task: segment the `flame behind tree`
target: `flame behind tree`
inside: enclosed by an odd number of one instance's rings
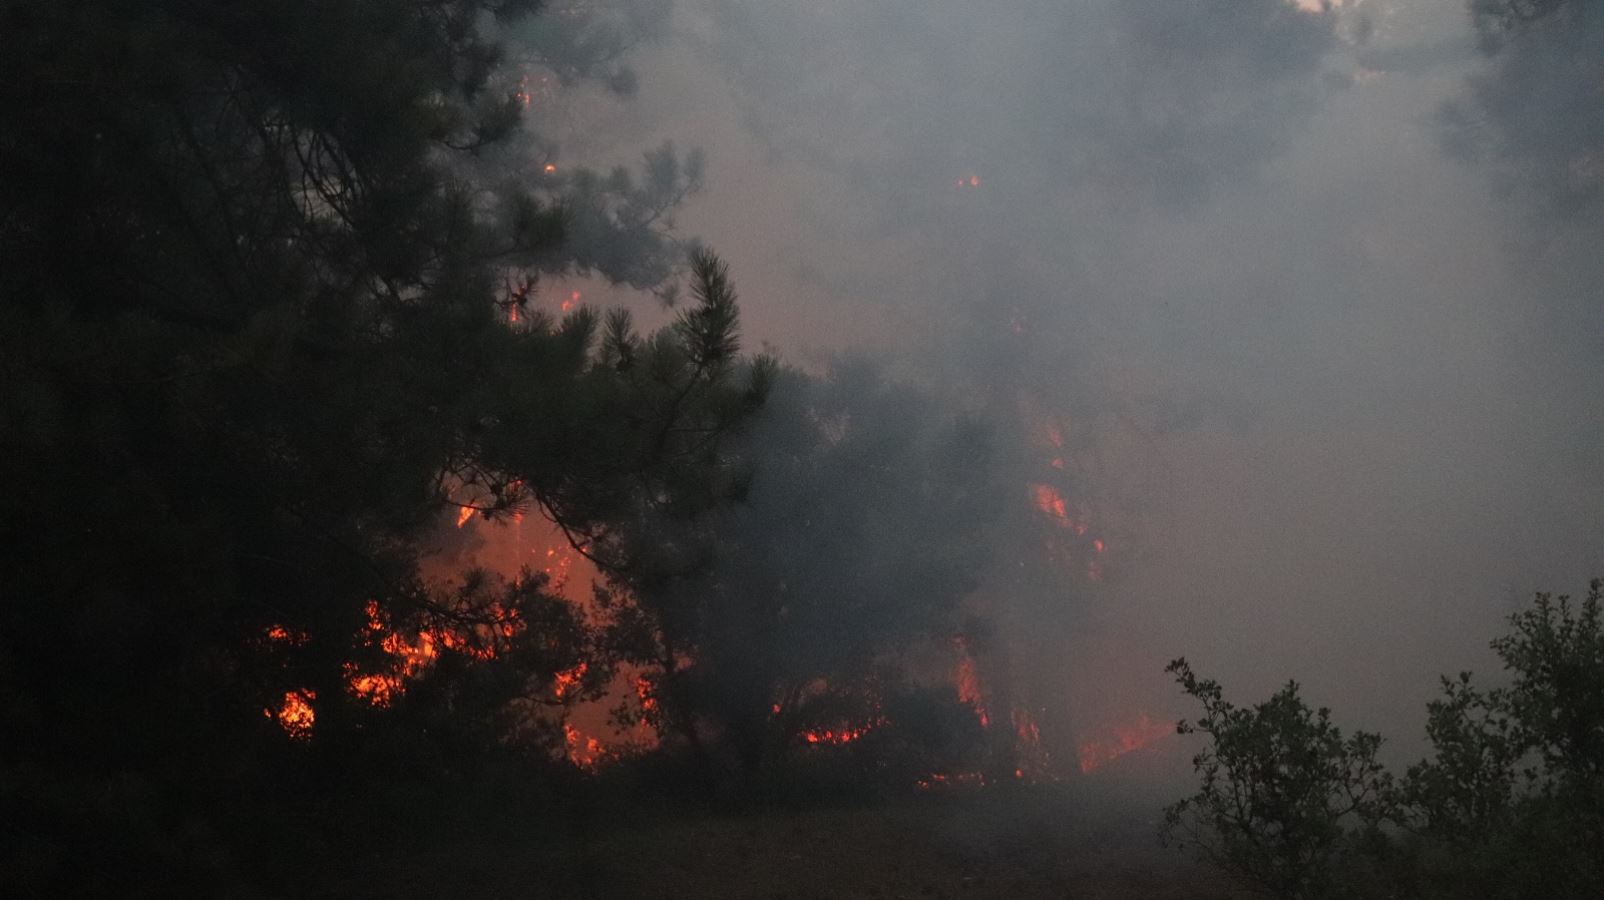
[[[534,2],[333,0],[212,4],[25,3],[0,14],[4,191],[0,193],[0,291],[5,297],[0,450],[26,477],[0,501],[6,592],[0,607],[0,704],[9,712],[0,769],[46,773],[55,795],[35,798],[39,833],[80,834],[83,797],[110,783],[144,784],[162,807],[114,810],[94,830],[150,838],[115,864],[61,857],[62,896],[127,893],[94,878],[140,879],[188,840],[156,822],[238,838],[246,822],[290,821],[308,806],[302,775],[338,773],[353,794],[431,778],[472,771],[474,759],[523,759],[563,738],[555,727],[529,728],[521,704],[545,704],[557,676],[588,660],[587,680],[611,663],[607,645],[535,576],[505,580],[467,572],[450,585],[422,578],[422,561],[439,529],[452,529],[452,489],[471,485],[486,520],[547,514],[594,552],[620,549],[617,528],[666,496],[686,510],[718,506],[739,480],[723,462],[723,437],[762,403],[766,367],[737,356],[733,299],[689,303],[683,327],[641,336],[624,315],[521,309],[536,274],[578,272],[629,285],[657,285],[683,258],[661,214],[698,181],[697,165],[669,149],[652,152],[643,175],[607,180],[566,164],[550,176],[500,170],[490,146],[520,127],[519,79],[481,28],[493,10],[509,24]],[[723,271],[703,253],[699,273]]]
[[[659,669],[658,697],[669,739],[692,750],[721,778],[754,778],[802,747],[885,748],[913,731],[909,720],[940,715],[907,680],[910,647],[945,653],[943,635],[954,633],[961,601],[972,588],[985,550],[978,531],[1006,497],[990,484],[988,431],[976,422],[946,415],[927,396],[887,382],[868,365],[842,361],[821,377],[784,371],[762,415],[732,448],[732,463],[755,473],[742,503],[711,520],[680,517],[671,509],[654,510],[653,528],[639,533],[653,546],[674,551],[659,557],[657,572],[628,573],[620,582],[648,625],[636,658]],[[946,703],[974,723],[950,685],[942,685]],[[685,565],[716,558],[715,567]]]

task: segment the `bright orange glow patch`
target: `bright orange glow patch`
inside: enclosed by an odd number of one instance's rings
[[[459,511],[456,523],[457,528],[462,528],[472,517],[477,510],[469,506],[463,506]],[[516,307],[514,307],[511,314],[513,323],[517,321],[517,314]]]
[[[316,697],[316,692],[310,689],[286,691],[279,709],[264,711],[267,716],[276,720],[279,725],[290,738],[298,740],[309,740],[312,734],[316,716],[315,709],[312,704]]]
[[[567,699],[576,690],[582,686],[584,677],[588,669],[588,662],[581,661],[577,666],[557,673],[554,678],[553,690],[557,700],[562,701]]]
[[[391,659],[387,671],[361,672],[355,664],[347,664],[344,671],[347,690],[353,695],[379,707],[387,707],[406,691],[407,682],[419,676],[439,659],[443,648],[480,660],[494,659],[505,641],[516,636],[525,627],[515,611],[492,605],[485,611],[489,623],[448,628],[443,627],[421,630],[411,640],[387,625],[378,602],[370,600],[367,605],[365,631]]]
[[[654,692],[654,686],[649,678],[644,675],[638,675],[635,680],[636,693],[643,713],[649,716],[659,710],[659,704]],[[778,712],[777,705],[774,712]]]
[[[562,312],[567,312],[571,310],[580,303],[582,296],[582,291],[575,290],[570,293],[569,297],[562,302],[560,308]]]
[[[1150,746],[1156,741],[1175,732],[1175,723],[1153,719],[1144,713],[1136,721],[1115,729],[1113,735],[1105,739],[1083,743],[1079,755],[1079,767],[1082,774],[1089,774],[1110,761]]]
[[[551,174],[556,172],[557,168],[556,164],[552,163],[546,163],[543,167],[543,172],[547,174]]]
[[[1041,512],[1064,522],[1069,522],[1066,502],[1060,493],[1052,486],[1045,484],[1033,484],[1032,491],[1035,504]]]
[[[282,625],[273,625],[263,634],[270,642],[295,646],[304,645],[309,639],[308,633],[300,631],[294,631]]]

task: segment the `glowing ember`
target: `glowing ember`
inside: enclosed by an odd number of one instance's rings
[[[581,291],[575,290],[570,293],[570,296],[561,303],[560,309],[564,312],[568,312],[578,305],[582,297]]]
[[[1175,733],[1175,723],[1151,719],[1145,712],[1134,722],[1116,729],[1114,735],[1107,740],[1086,742],[1080,747],[1079,760],[1080,771],[1084,774],[1089,774],[1108,762],[1133,752],[1144,749],[1165,736]]]
[[[860,726],[844,726],[838,730],[834,729],[824,729],[804,731],[801,736],[807,744],[843,745],[857,740],[876,728],[885,724],[885,720],[881,717]]]
[[[559,672],[554,676],[554,694],[559,701],[566,700],[573,691],[582,685],[583,678],[588,669],[588,663],[581,661],[578,665],[570,669]]]
[[[378,601],[369,601],[366,608],[366,632],[392,660],[388,671],[364,672],[348,662],[344,669],[347,690],[353,695],[379,707],[387,707],[406,691],[406,682],[417,677],[437,661],[443,648],[480,660],[494,659],[502,642],[515,636],[525,627],[515,611],[492,605],[485,612],[489,623],[466,626],[461,630],[450,628],[423,629],[411,640],[386,625]]]
[[[273,625],[265,632],[265,636],[270,642],[295,646],[304,645],[309,639],[309,635],[302,631],[293,631],[282,625]]]
[[[404,693],[405,688],[400,677],[389,674],[360,674],[354,665],[348,663],[345,668],[347,689],[355,696],[368,702],[374,706],[383,708],[391,705],[397,697]]]
[[[546,163],[543,167],[543,172],[547,174],[551,174],[556,172],[557,168],[556,164],[552,163]]]
[[[1032,490],[1037,508],[1042,512],[1064,522],[1069,520],[1065,500],[1055,488],[1046,484],[1033,484]]]
[[[570,723],[565,722],[563,728],[568,760],[576,767],[587,772],[594,772],[607,758],[607,752],[600,740],[593,736],[586,735]]]
[[[290,738],[298,740],[310,740],[316,716],[312,703],[316,698],[316,692],[310,689],[287,691],[278,710],[265,710],[265,715],[276,720],[279,725]]]
[[[654,693],[654,686],[649,678],[644,675],[638,675],[635,680],[636,691],[643,714],[650,715],[658,711],[659,705]],[[780,710],[777,704],[774,709],[776,713]]]
[[[462,528],[472,517],[476,510],[473,507],[464,505],[459,511],[456,524],[457,528]],[[516,307],[513,307],[511,313],[512,321],[517,322],[517,312]]]
[[[982,772],[961,772],[959,773],[933,773],[919,780],[915,784],[918,789],[927,791],[933,789],[964,786],[973,786],[978,787],[986,785],[986,780]]]

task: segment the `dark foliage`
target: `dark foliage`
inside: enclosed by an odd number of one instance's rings
[[[523,104],[488,28],[534,13],[534,0],[335,0],[231,3],[9,2],[0,14],[0,452],[13,476],[0,508],[0,720],[0,804],[7,808],[5,877],[26,892],[211,894],[241,882],[291,884],[316,872],[319,853],[350,851],[408,792],[445,818],[441,797],[485,797],[500,771],[539,772],[554,734],[525,704],[548,694],[554,674],[586,659],[606,664],[605,645],[533,575],[511,584],[473,574],[452,585],[426,584],[417,566],[429,536],[465,502],[492,518],[533,506],[602,547],[639,504],[671,494],[702,510],[728,495],[718,462],[720,440],[763,400],[763,373],[735,357],[733,305],[700,295],[684,327],[638,338],[623,320],[579,310],[557,321],[529,309],[541,273],[581,269],[642,286],[660,280],[678,249],[657,220],[699,174],[668,151],[650,157],[645,188],[624,177],[587,195],[576,179],[518,182],[493,164],[498,143],[518,132]],[[452,634],[401,697],[379,706],[353,688],[352,675],[398,665],[383,643]],[[275,716],[293,695],[316,715],[309,735],[288,735]],[[722,268],[707,254],[697,257],[697,278]]]
[[[1374,760],[1380,738],[1361,732],[1344,741],[1323,710],[1310,714],[1292,684],[1265,703],[1244,711],[1225,702],[1216,683],[1195,678],[1183,660],[1171,665],[1185,691],[1204,704],[1205,717],[1181,730],[1207,733],[1211,743],[1194,761],[1203,790],[1168,810],[1171,834],[1180,834],[1214,864],[1276,897],[1381,896],[1436,898],[1591,898],[1604,893],[1604,679],[1604,629],[1599,580],[1581,604],[1539,593],[1532,607],[1511,617],[1511,632],[1491,642],[1511,677],[1506,687],[1478,690],[1468,673],[1444,682],[1444,695],[1428,707],[1427,731],[1434,754],[1412,767],[1396,785]]]

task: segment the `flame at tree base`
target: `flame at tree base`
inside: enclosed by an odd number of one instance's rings
[[[1174,722],[1155,719],[1144,713],[1134,721],[1116,729],[1111,737],[1083,743],[1079,755],[1079,768],[1082,775],[1090,774],[1112,761],[1132,753],[1150,748],[1158,741],[1177,732]]]

